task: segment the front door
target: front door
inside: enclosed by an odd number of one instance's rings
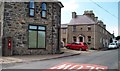
[[[83,37],[81,35],[79,38],[79,42],[83,42]]]

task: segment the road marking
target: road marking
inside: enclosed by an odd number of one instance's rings
[[[99,71],[105,71],[109,68],[106,66],[104,66],[92,64],[82,64],[68,63],[64,63],[60,64],[56,66],[49,68],[52,69],[74,69],[78,70],[83,69],[88,69],[90,71],[94,71],[92,70]]]

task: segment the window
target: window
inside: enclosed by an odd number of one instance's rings
[[[73,42],[76,42],[76,36],[73,36]]]
[[[42,18],[46,18],[46,13],[47,15],[46,9],[47,11],[46,7],[46,3],[43,2],[42,5],[42,13],[41,14]]]
[[[35,13],[35,10],[34,7],[35,9],[34,5],[34,1],[32,0],[30,0],[29,7],[29,16],[34,17]]]
[[[92,41],[91,40],[91,36],[88,36],[88,42]]]
[[[76,26],[73,26],[73,32],[77,31],[76,30]]]
[[[63,29],[63,33],[66,34],[66,29]]]
[[[81,32],[82,30],[84,28],[81,28]]]
[[[88,31],[91,31],[91,26],[88,26]]]
[[[29,48],[45,48],[45,35],[46,37],[45,32],[46,34],[45,30],[46,32],[46,27],[45,26],[33,25],[29,25]]]

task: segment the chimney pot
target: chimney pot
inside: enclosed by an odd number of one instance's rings
[[[95,17],[95,21],[97,22],[98,21],[98,17]]]
[[[76,18],[77,17],[76,12],[72,12],[72,18]]]

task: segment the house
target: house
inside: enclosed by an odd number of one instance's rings
[[[106,25],[100,20],[99,21],[97,16],[96,18],[95,15],[92,10],[88,11],[84,11],[84,14],[82,15],[77,15],[77,14],[76,12],[72,12],[72,18],[69,24],[68,23],[67,32],[67,36],[66,40],[67,38],[67,43],[78,42],[84,42],[88,43],[89,48],[100,49],[104,47],[108,47],[107,46],[110,42],[111,37],[112,39],[112,34],[107,31],[106,29]]]
[[[2,20],[1,25],[2,25],[1,27],[2,33],[1,31],[2,39],[2,50],[3,56],[14,55],[31,55],[48,54],[52,54],[59,53],[60,51],[60,35],[61,17],[61,9],[63,6],[64,5],[60,2],[56,0],[53,1],[55,2],[49,2],[46,0],[44,1],[46,2],[36,2],[33,0],[28,1],[30,2],[5,2],[1,3],[0,8],[2,8],[3,13],[1,13],[1,18],[2,16],[1,22]],[[3,25],[3,29],[2,27]]]
[[[68,25],[66,24],[61,24],[61,41],[65,47],[66,43],[67,45],[67,29]]]

